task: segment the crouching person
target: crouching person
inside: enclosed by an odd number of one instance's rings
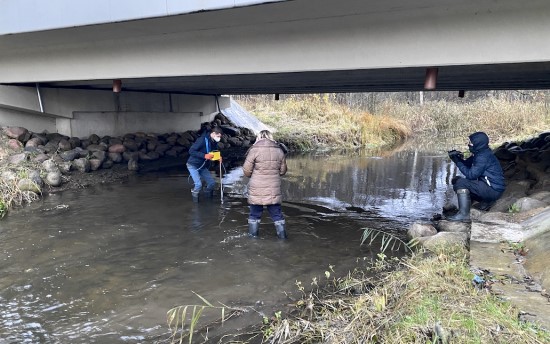
[[[454,191],[457,193],[459,211],[456,215],[446,218],[451,221],[470,221],[470,209],[472,200],[480,202],[479,209],[487,210],[500,198],[505,190],[505,182],[503,172],[500,163],[489,147],[489,137],[483,132],[476,132],[469,136],[469,141],[468,146],[472,155],[464,160],[462,154],[454,150],[449,152],[449,156],[456,165],[464,177],[455,177],[452,182]]]
[[[279,239],[287,239],[287,234],[285,228],[285,222],[281,208],[282,199],[281,186],[281,176],[285,174],[287,170],[285,154],[282,147],[277,142],[273,140],[272,134],[267,130],[263,130],[259,134],[256,141],[247,153],[243,167],[244,176],[250,177],[248,188],[248,202],[250,206],[250,212],[248,221],[249,227],[249,235],[252,237],[257,237],[259,232],[259,226],[264,207],[266,207],[274,223],[276,230]]]

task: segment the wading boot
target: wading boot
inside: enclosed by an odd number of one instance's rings
[[[194,203],[198,203],[199,201],[199,195],[200,191],[196,190],[192,190],[191,193],[192,195],[192,199]]]
[[[275,229],[276,227],[277,237],[280,239],[287,239],[287,236],[285,228],[285,220],[274,221]]]
[[[459,209],[458,213],[454,215],[446,218],[447,220],[452,221],[471,222],[470,215],[470,208],[471,204],[470,193],[468,189],[458,189],[456,192],[458,201]]]
[[[250,237],[256,238],[258,237],[260,221],[262,220],[248,219],[248,223],[249,227],[248,233]]]

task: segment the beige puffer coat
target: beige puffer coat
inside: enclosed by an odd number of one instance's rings
[[[248,204],[263,205],[279,204],[282,202],[281,185],[281,176],[285,174],[287,169],[285,154],[276,142],[268,139],[260,139],[250,149],[247,154],[243,167],[244,175],[250,178],[248,189]]]

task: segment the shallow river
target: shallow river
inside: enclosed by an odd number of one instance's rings
[[[46,195],[43,200],[13,212],[0,223],[0,343],[166,343],[169,336],[165,313],[174,306],[202,303],[197,294],[209,301],[243,309],[242,314],[226,322],[222,330],[213,328],[212,335],[243,328],[282,308],[297,293],[296,280],[308,287],[314,277],[322,276],[332,266],[336,275],[344,275],[360,261],[371,261],[379,251],[377,247],[360,246],[362,228],[369,227],[403,235],[411,222],[430,219],[452,195],[448,185],[455,171],[443,154],[408,151],[390,153],[320,154],[288,157],[289,171],[283,182],[283,211],[286,217],[289,240],[278,242],[271,220],[265,211],[260,228],[260,240],[253,240],[246,236],[248,209],[244,197],[246,181],[238,167],[224,176],[225,197],[222,205],[219,198],[195,204],[191,202],[190,185],[186,171],[176,170],[134,176],[126,183]],[[218,314],[205,314],[205,321],[214,320]]]

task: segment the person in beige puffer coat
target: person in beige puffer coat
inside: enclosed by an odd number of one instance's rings
[[[287,171],[285,152],[279,143],[273,140],[271,133],[267,130],[263,130],[259,134],[256,141],[247,153],[243,167],[244,176],[250,177],[248,189],[248,202],[250,206],[250,212],[248,221],[249,227],[249,235],[252,237],[258,237],[259,227],[264,206],[266,206],[274,223],[278,238],[283,239],[287,239],[287,234],[285,228],[285,222],[281,208],[282,199],[281,186],[281,178]]]

